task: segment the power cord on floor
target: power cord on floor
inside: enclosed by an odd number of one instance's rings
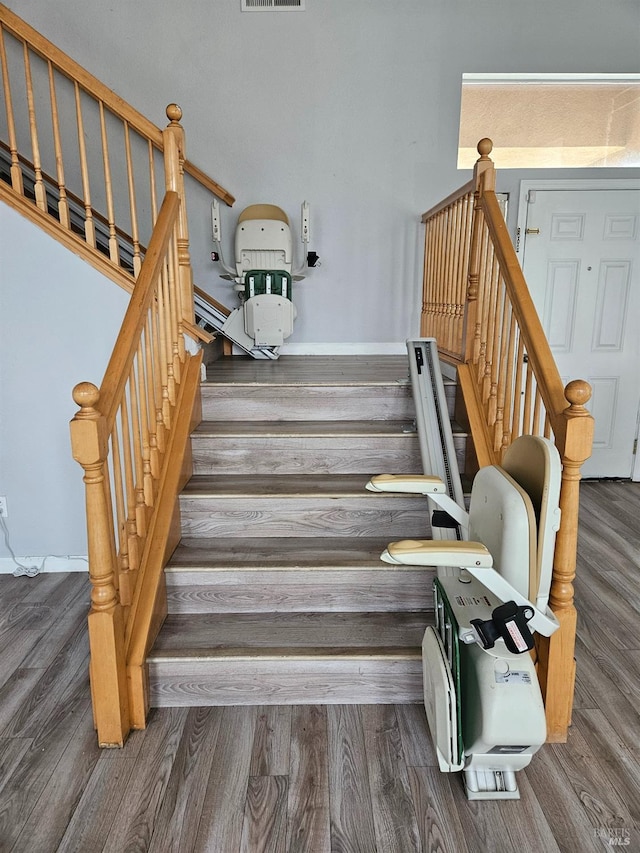
[[[35,577],[40,573],[44,572],[46,561],[51,558],[70,560],[80,560],[88,565],[88,561],[86,557],[65,555],[61,556],[53,554],[49,554],[45,556],[39,566],[33,565],[26,565],[19,561],[9,541],[9,531],[4,516],[0,516],[0,526],[3,532],[5,545],[10,554],[13,561],[17,566],[12,575],[15,577],[25,576],[31,578]]]
[[[18,560],[14,551],[9,542],[9,531],[4,516],[0,516],[0,525],[2,528],[4,536],[5,545],[16,565],[16,568],[13,573],[16,577],[21,576],[34,577],[39,573],[40,569],[36,566],[26,566]]]

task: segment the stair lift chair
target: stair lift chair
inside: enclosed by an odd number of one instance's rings
[[[306,265],[315,266],[318,260],[316,253],[305,253],[305,260],[299,269],[293,269],[293,253],[291,229],[287,215],[281,208],[270,204],[254,204],[244,209],[239,217],[235,234],[235,268],[226,264],[222,254],[219,209],[218,202],[212,204],[212,226],[215,251],[211,258],[220,262],[225,272],[222,277],[232,282],[242,304],[228,316],[221,332],[229,332],[231,338],[249,349],[253,347],[278,347],[292,334],[296,310],[292,300],[292,281],[303,280],[302,271]],[[309,241],[309,205],[305,202],[302,206],[301,239],[306,248]]]
[[[474,479],[468,514],[446,495],[443,481],[427,476],[378,475],[367,484],[368,490],[424,494],[452,515],[460,526],[463,540],[408,540],[390,543],[380,558],[388,563],[438,567],[434,587],[436,626],[426,629],[422,646],[425,710],[442,772],[462,771],[468,799],[519,799],[515,773],[527,766],[546,739],[545,711],[532,656],[534,630],[549,637],[559,625],[548,605],[556,531],[559,527],[560,458],[552,441],[534,436],[524,436],[515,440],[505,453],[502,465],[482,468]]]

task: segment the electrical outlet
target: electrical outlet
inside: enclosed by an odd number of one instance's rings
[[[0,517],[8,517],[7,500],[6,496],[0,496]]]

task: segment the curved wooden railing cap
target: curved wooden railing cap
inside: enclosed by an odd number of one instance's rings
[[[476,147],[477,151],[480,155],[480,160],[484,160],[488,159],[493,149],[493,141],[487,137],[483,137],[478,143]]]
[[[592,393],[592,389],[590,385],[586,380],[577,379],[569,382],[565,388],[565,395],[575,416],[590,416],[589,411],[585,408],[585,404],[590,400]]]

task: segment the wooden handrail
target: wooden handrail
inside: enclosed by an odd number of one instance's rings
[[[235,202],[235,197],[229,191],[225,189],[189,160],[185,160],[184,165],[184,171],[191,176],[206,189],[214,195],[223,201],[229,206],[233,206]]]
[[[505,283],[528,355],[538,376],[542,379],[539,388],[547,411],[552,419],[552,429],[557,430],[560,415],[567,406],[562,381],[537,312],[508,234],[507,226],[494,192],[481,193],[481,202],[485,217],[486,224],[492,239],[494,251],[503,274]]]
[[[76,82],[83,90],[102,103],[113,113],[125,121],[129,126],[151,142],[156,149],[163,150],[162,130],[94,76],[4,5],[0,3],[0,27],[28,45],[30,49],[44,60],[52,63],[56,70],[72,81]],[[198,182],[231,207],[235,200],[232,194],[195,165],[186,160],[184,168]]]
[[[430,219],[464,196],[468,193],[473,193],[476,187],[473,178],[469,182],[453,192],[444,199],[422,214],[421,221],[424,225]]]
[[[585,380],[575,380],[564,387],[517,258],[495,194],[495,170],[490,159],[492,140],[482,139],[478,145],[479,156],[472,181],[436,205],[421,218],[426,226],[422,335],[436,337],[441,357],[457,365],[458,377],[479,466],[500,463],[504,451],[519,434],[532,433],[553,438],[563,464],[560,503],[562,519],[556,540],[550,602],[561,628],[549,638],[537,638],[538,673],[546,708],[548,741],[565,741],[570,724],[575,672],[574,656],[576,617],[573,595],[576,561],[580,468],[591,452],[594,422],[586,407],[592,389]],[[454,259],[465,258],[466,291],[461,297],[459,272]],[[468,216],[460,216],[460,205],[472,205],[471,228]]]
[[[162,150],[162,130],[62,51],[4,5],[0,3],[0,25],[16,37],[27,42],[32,50],[42,58],[52,63],[58,71],[73,81],[77,81],[81,88],[103,103],[115,114],[119,116],[140,134],[150,140],[157,149]],[[236,201],[233,195],[192,162],[186,161],[184,170],[207,189],[230,206]]]
[[[72,81],[77,81],[81,88],[105,104],[111,110],[129,123],[131,127],[150,140],[160,149],[162,145],[161,130],[149,120],[90,73],[4,5],[0,4],[0,25],[21,41],[27,42],[33,51],[45,60],[51,61],[55,68]]]
[[[189,174],[203,187],[232,205],[234,197],[186,158],[180,108],[173,104],[167,108],[170,125],[162,131],[6,7],[0,3],[0,52],[9,138],[10,175],[13,197],[0,186],[0,194],[14,206],[24,211],[61,242],[82,254],[89,262],[131,293],[134,279],[138,276],[157,214],[156,203],[160,153],[165,171],[165,187],[185,198],[184,175]],[[198,341],[210,341],[212,336],[195,324],[192,298],[193,290],[186,209],[184,202],[179,211],[180,226],[177,244],[181,298],[181,329]],[[74,106],[79,159],[65,164],[57,88],[65,89]],[[44,114],[33,91],[45,85],[49,89],[52,135],[41,130]],[[31,139],[32,161],[16,148],[20,130]],[[99,123],[99,137],[88,146],[85,129],[90,118]],[[115,168],[116,159],[110,150],[117,135],[124,144],[124,158],[118,153],[119,169]],[[12,76],[24,76],[25,89],[14,88],[21,96],[12,99]],[[16,40],[23,56],[7,50],[8,39]],[[106,210],[99,213],[91,200],[102,195]],[[55,163],[55,177],[44,169],[43,162]],[[35,208],[21,204],[25,197],[35,197]],[[43,59],[46,65],[31,61],[35,55]],[[76,237],[84,233],[84,246]],[[117,215],[124,217],[122,224],[115,220]],[[184,346],[180,336],[178,347]]]

